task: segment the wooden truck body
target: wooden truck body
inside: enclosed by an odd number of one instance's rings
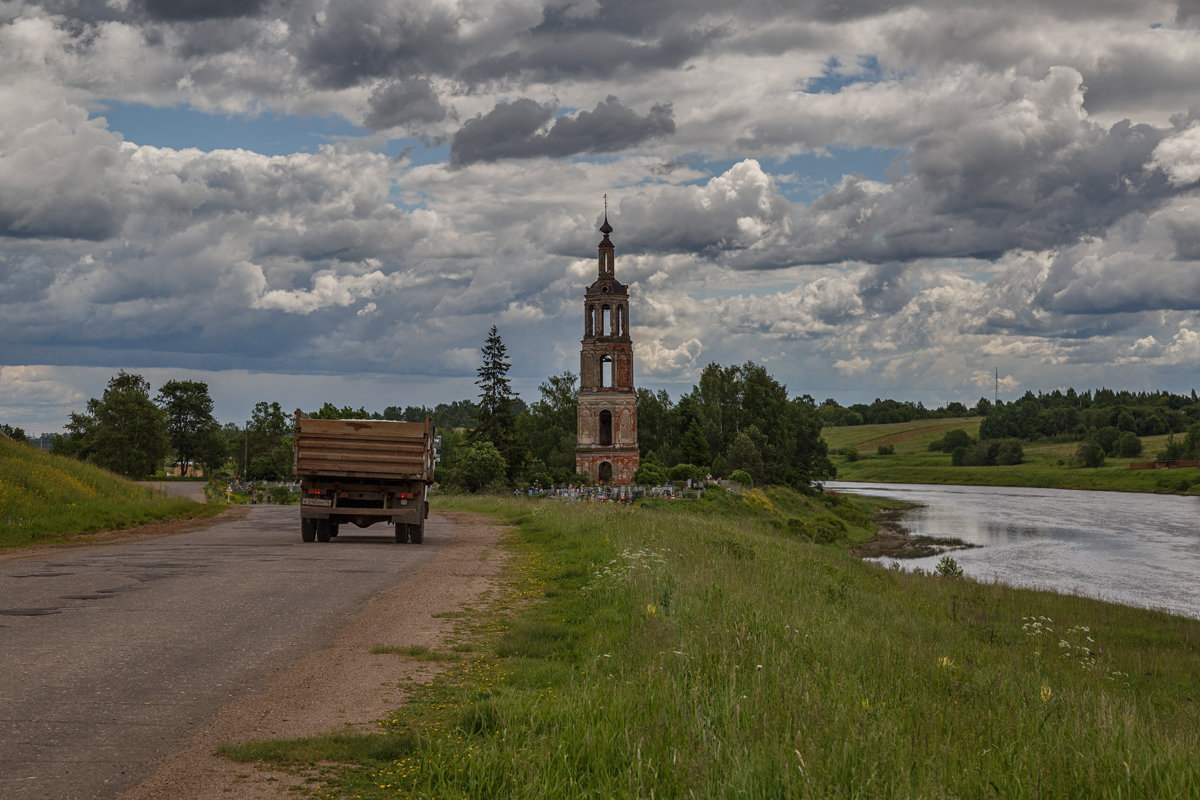
[[[297,409],[294,433],[294,471],[301,481],[301,532],[303,541],[327,541],[338,534],[338,526],[345,522],[364,528],[381,521],[394,524],[396,542],[421,543],[428,510],[427,490],[434,477],[434,425],[429,417],[422,423],[358,419],[327,420],[308,417]]]

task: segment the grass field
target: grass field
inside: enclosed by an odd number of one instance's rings
[[[1200,622],[1083,599],[883,569],[856,561],[840,545],[818,546],[790,532],[840,526],[848,538],[867,536],[869,506],[854,500],[835,505],[780,490],[741,496],[716,493],[711,500],[640,505],[568,504],[512,498],[440,498],[438,502],[489,514],[516,527],[507,582],[488,607],[472,609],[452,645],[464,658],[432,682],[415,686],[414,699],[383,722],[379,735],[229,745],[223,751],[236,758],[305,766],[339,760],[343,765],[320,796],[376,798],[611,798],[1180,797],[1200,786],[1200,711],[1194,683],[1200,664]]]
[[[126,528],[167,519],[215,514],[220,508],[199,504],[189,500],[165,497],[108,472],[72,459],[58,456],[0,437],[0,549],[63,541],[91,532]]]
[[[1200,493],[1200,469],[1130,470],[1129,463],[1146,460],[1166,446],[1167,436],[1142,437],[1144,455],[1134,459],[1108,458],[1104,467],[1083,468],[1071,463],[1079,443],[1023,443],[1025,458],[1022,464],[1009,467],[954,467],[948,453],[928,451],[930,443],[941,438],[950,430],[961,428],[974,438],[978,436],[980,417],[948,420],[927,420],[887,425],[871,425],[825,428],[822,432],[831,452],[840,480],[909,483],[1018,486],[1162,493]],[[838,451],[854,447],[859,453],[857,460],[852,461]],[[878,455],[878,447],[892,444],[894,455]]]

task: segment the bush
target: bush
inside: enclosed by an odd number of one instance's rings
[[[960,565],[951,556],[943,556],[939,561],[934,570],[934,573],[943,577],[962,577],[964,573]]]
[[[951,462],[953,466],[964,466],[968,465],[968,456],[973,456],[973,451],[966,446],[959,446],[952,451],[951,458]]]
[[[1102,446],[1093,440],[1086,440],[1078,446],[1075,457],[1077,462],[1080,466],[1091,468],[1100,467],[1104,465],[1105,461],[1105,452]]]
[[[746,470],[735,470],[729,476],[730,480],[743,487],[752,488],[754,484],[751,476]]]
[[[668,478],[666,469],[653,462],[641,464],[633,477],[634,483],[641,485],[649,485],[656,486],[665,484]]]
[[[674,482],[684,482],[688,480],[698,480],[703,481],[706,473],[701,468],[685,463],[681,463],[676,465],[668,470],[667,477]]]
[[[1004,466],[1021,464],[1023,460],[1023,449],[1018,439],[1007,439],[997,444],[995,455],[993,459],[995,464]]]
[[[974,443],[974,439],[963,429],[954,429],[945,434],[939,444],[939,449],[945,452],[949,452],[953,453],[958,447],[969,447]]]
[[[893,455],[895,452],[895,446],[891,443],[886,445],[879,445],[877,448],[877,455],[884,456]]]
[[[1129,432],[1124,432],[1118,441],[1117,446],[1117,456],[1124,458],[1132,458],[1141,455],[1143,447],[1141,439],[1136,434]]]
[[[853,447],[845,447],[842,451],[848,461],[853,463],[858,460],[859,452]]]

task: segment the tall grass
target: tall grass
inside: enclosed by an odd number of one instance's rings
[[[185,499],[164,497],[111,473],[69,458],[59,457],[0,436],[0,549],[64,540],[78,534],[102,530],[119,529],[177,517],[211,513],[217,511]]]
[[[864,507],[826,504],[776,491],[738,507],[666,506],[558,505],[525,500],[455,501],[520,525],[511,543],[517,555],[506,590],[491,613],[473,624],[481,656],[450,668],[386,721],[387,735],[402,736],[406,751],[383,767],[373,764],[344,772],[335,789],[354,797],[752,797],[1186,797],[1200,785],[1200,714],[1194,682],[1200,663],[1200,622],[1084,599],[882,569],[854,560],[838,549],[793,538],[779,520],[805,505],[811,522],[837,513],[855,537]]]

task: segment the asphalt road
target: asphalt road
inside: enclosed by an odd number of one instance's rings
[[[428,520],[424,545],[396,545],[389,526],[347,530],[332,543],[301,543],[297,507],[253,506],[246,517],[196,532],[57,552],[43,557],[0,563],[0,798],[108,798],[144,779],[154,762],[179,745],[194,727],[224,704],[262,688],[285,665],[323,645],[371,597],[391,587],[432,559],[451,534],[451,523]]]

